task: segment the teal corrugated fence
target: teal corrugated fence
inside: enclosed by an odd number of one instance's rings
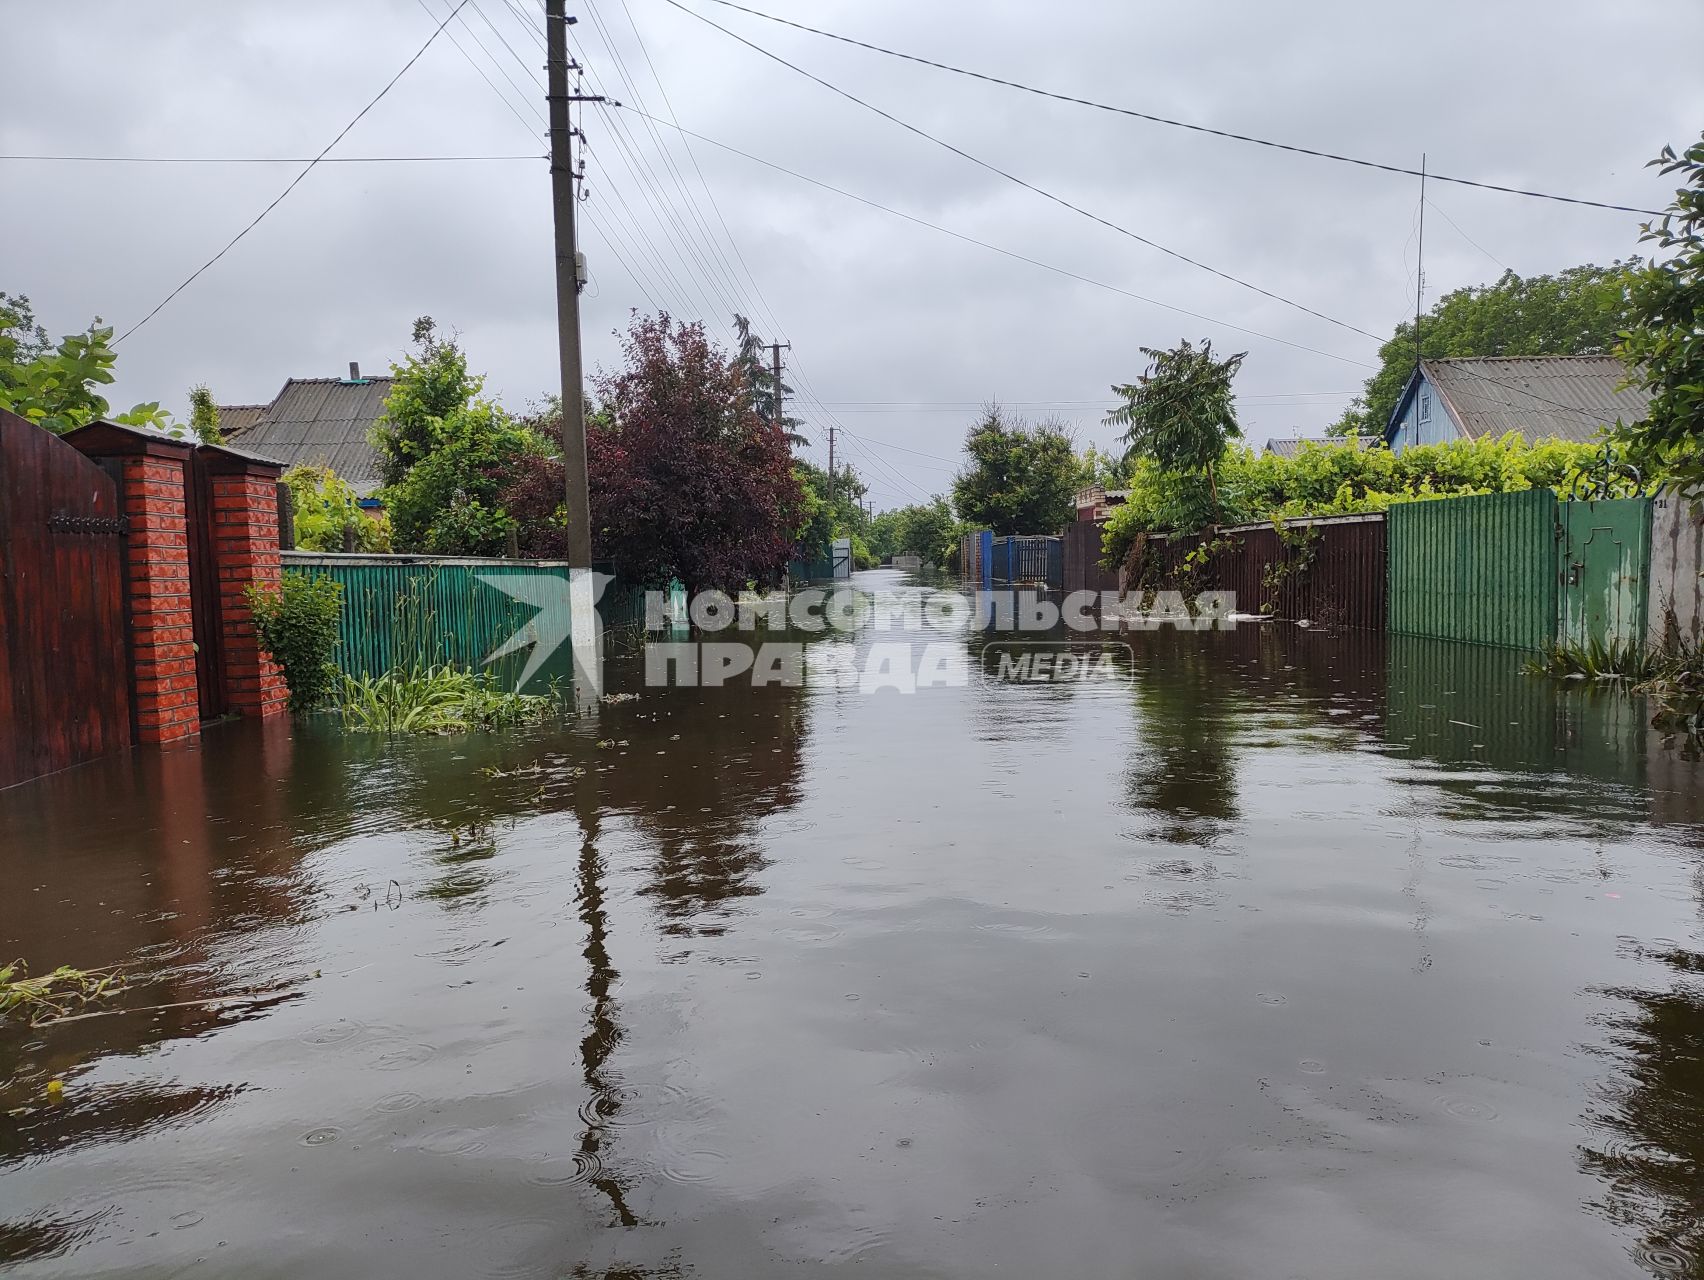
[[[1555,568],[1556,498],[1549,489],[1423,501],[1394,505],[1387,514],[1388,541],[1389,631],[1533,651],[1552,645],[1556,636],[1557,588]]]
[[[378,675],[390,669],[450,663],[482,670],[487,657],[514,634],[530,629],[538,608],[480,580],[484,577],[519,575],[559,575],[566,583],[568,568],[561,562],[306,553],[284,553],[284,568],[332,578],[344,587],[338,646],[333,659],[344,673],[356,676]],[[530,654],[524,649],[501,657],[488,668],[505,687],[512,687]],[[534,688],[549,677],[571,674],[571,657],[565,645],[532,681]]]

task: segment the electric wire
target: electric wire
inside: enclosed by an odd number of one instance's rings
[[[210,259],[195,270],[139,321],[113,341],[115,347],[146,324],[199,277],[221,259],[291,193],[320,162],[425,54],[451,19],[457,15],[468,0],[458,0],[451,14],[435,27],[431,34],[414,54],[330,141],[322,151],[299,172],[277,197]]]
[[[447,33],[447,38],[496,96],[531,136],[537,137],[533,126],[514,104],[512,100],[498,88],[496,84],[451,31]],[[522,94],[523,101],[533,113],[536,120],[544,124],[544,118],[538,111],[536,105],[527,100],[526,95]],[[422,10],[435,21],[438,15],[428,5],[425,0],[415,0]],[[486,52],[481,44],[481,53]]]
[[[1420,177],[1420,170],[1262,138],[1183,121],[1048,90],[899,51],[810,26],[726,0],[710,0],[718,5],[822,37],[888,56],[1054,100],[1235,141],[1405,176]],[[1428,180],[1599,209],[1661,217],[1662,211],[1514,187],[1484,181],[1426,173]]]
[[[67,162],[157,164],[297,164],[313,162],[314,157],[236,157],[75,155],[61,154],[0,154],[0,162]],[[523,161],[536,161],[548,158],[542,153],[535,154],[483,155],[366,156],[323,157],[318,161],[322,164],[413,163]]]
[[[1377,368],[1374,364],[1284,338],[1162,301],[951,229],[802,173],[707,136],[664,121],[684,134],[712,146],[798,180],[964,242],[1101,289],[1229,330],[1364,368]],[[621,110],[636,111],[634,107],[624,106]]]
[[[668,4],[728,36],[743,45],[886,120],[955,154],[986,170],[1098,224],[1196,268],[1333,325],[1382,344],[1384,339],[1354,324],[1323,313],[1296,300],[1267,289],[1173,249],[1127,228],[968,152],[810,72],[688,7],[679,0],[664,0]]]

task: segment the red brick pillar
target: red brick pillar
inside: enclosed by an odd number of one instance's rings
[[[281,670],[261,652],[246,593],[251,586],[275,590],[281,577],[277,487],[281,466],[219,446],[203,446],[199,463],[209,475],[212,501],[207,516],[212,522],[212,549],[217,570],[223,680],[227,707],[246,717],[268,717],[286,710],[287,689]]]
[[[135,736],[138,743],[168,743],[199,734],[198,693],[190,593],[189,544],[186,516],[187,465],[193,446],[160,434],[98,422],[66,435],[65,440],[112,471],[118,481],[122,511],[127,523],[126,542],[130,631],[129,643]]]

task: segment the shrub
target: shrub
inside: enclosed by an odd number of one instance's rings
[[[277,589],[269,592],[250,585],[246,594],[262,650],[281,667],[288,687],[290,708],[298,713],[322,706],[334,688],[339,673],[330,659],[338,640],[337,624],[341,606],[342,586],[328,577],[297,572],[285,572]]]
[[[1231,444],[1220,459],[1216,473],[1223,525],[1383,511],[1400,502],[1551,487],[1567,497],[1581,476],[1601,458],[1601,445],[1550,441],[1529,444],[1512,432],[1498,439],[1482,438],[1410,447],[1397,454],[1379,446],[1361,447],[1354,443],[1304,444],[1293,458],[1257,453],[1242,445]],[[1144,457],[1131,468],[1128,501],[1114,511],[1103,534],[1103,562],[1113,568],[1122,562],[1141,533],[1196,533],[1212,524],[1214,508],[1205,478],[1198,475],[1168,473]],[[1614,496],[1630,496],[1637,485],[1623,476]]]
[[[382,514],[375,520],[362,511],[355,491],[330,468],[303,465],[291,469],[282,476],[292,498],[295,547],[308,551],[337,552],[345,549],[345,529],[353,530],[354,545],[362,552],[387,552],[391,549],[389,518]]]

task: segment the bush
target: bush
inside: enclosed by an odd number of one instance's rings
[[[1602,456],[1598,444],[1546,441],[1529,445],[1516,433],[1497,439],[1483,438],[1410,447],[1397,454],[1381,446],[1305,443],[1293,458],[1257,453],[1243,445],[1231,445],[1222,456],[1216,471],[1224,525],[1375,512],[1403,502],[1550,487],[1568,496],[1581,475]],[[1122,562],[1140,533],[1196,533],[1212,524],[1213,507],[1204,477],[1165,473],[1150,459],[1137,459],[1130,476],[1128,501],[1114,511],[1103,534],[1103,563],[1113,568]],[[1631,496],[1634,483],[1623,480],[1615,496]]]
[[[352,529],[355,548],[364,552],[387,552],[391,549],[389,517],[381,514],[376,520],[363,512],[354,490],[329,467],[299,466],[286,471],[282,479],[292,496],[294,540],[296,548],[307,551],[338,552],[345,550],[345,529]]]
[[[289,706],[295,712],[312,710],[326,702],[339,676],[331,657],[337,643],[342,586],[328,577],[285,571],[278,588],[270,592],[251,585],[246,594],[261,647],[282,669],[289,691]]]

